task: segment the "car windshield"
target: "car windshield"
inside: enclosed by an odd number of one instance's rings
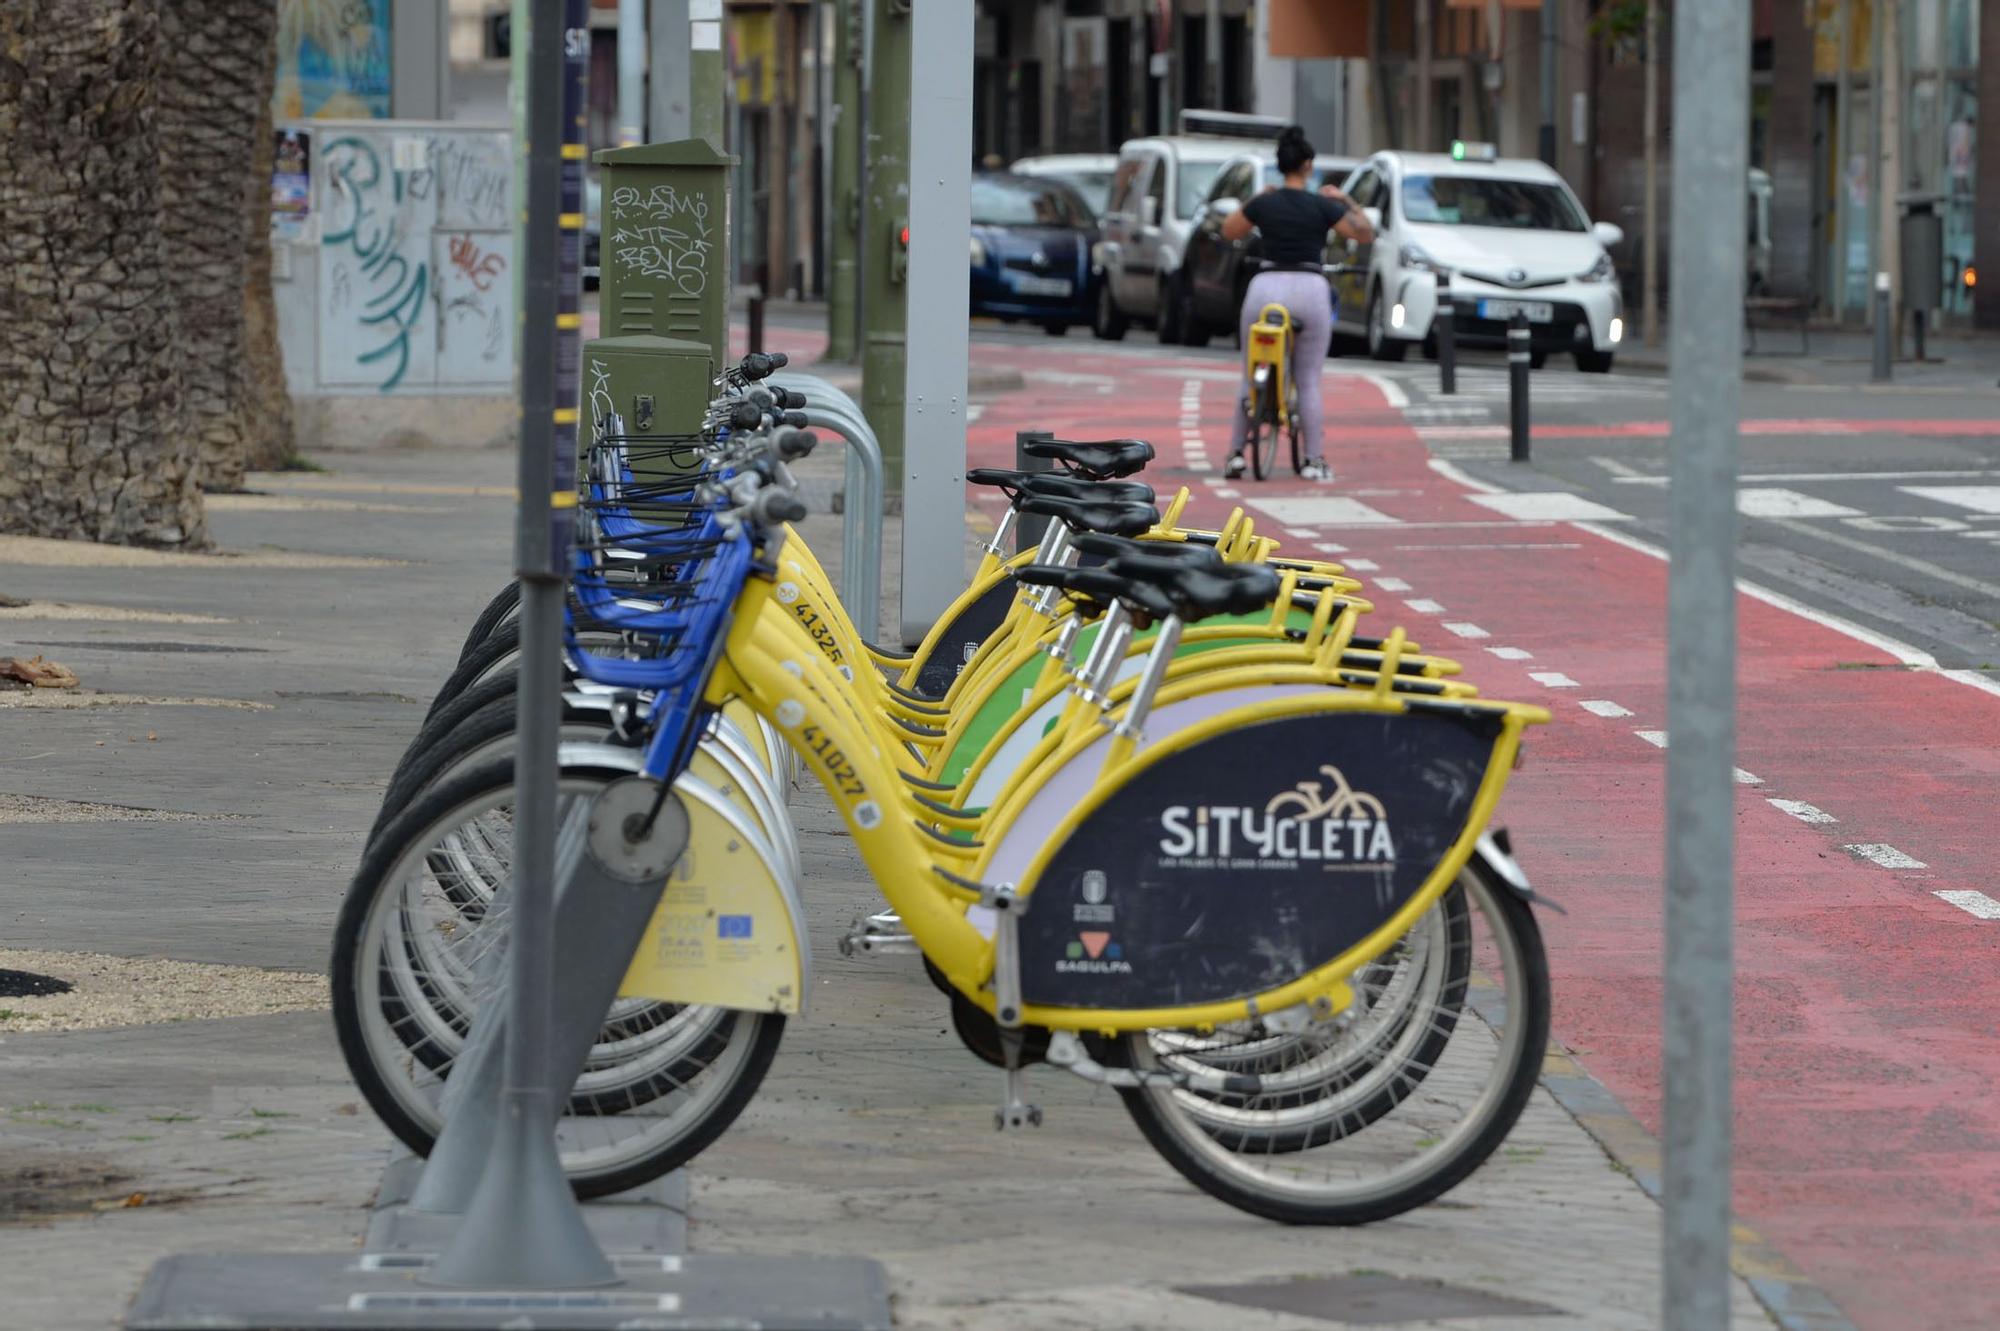
[[[1057,181],[992,177],[974,177],[971,190],[971,220],[975,225],[1010,226],[1087,227],[1091,224],[1088,211],[1081,198],[1067,185]]]
[[[1403,184],[1403,214],[1409,222],[1572,232],[1585,231],[1585,221],[1565,190],[1552,183],[1465,176],[1411,176]]]
[[[1191,215],[1207,196],[1224,163],[1219,161],[1204,162],[1183,160],[1180,165],[1176,215],[1183,217]]]
[[[1067,171],[1050,177],[1070,185],[1081,197],[1094,215],[1101,215],[1107,207],[1113,174],[1108,171],[1097,172]]]

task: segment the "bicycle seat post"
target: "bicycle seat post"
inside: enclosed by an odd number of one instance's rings
[[[1144,738],[1143,729],[1156,694],[1164,679],[1179,645],[1182,631],[1182,622],[1179,616],[1170,616],[1160,621],[1155,642],[1149,654],[1142,674],[1131,696],[1124,719],[1115,726],[1113,732],[1117,737],[1137,743]]]

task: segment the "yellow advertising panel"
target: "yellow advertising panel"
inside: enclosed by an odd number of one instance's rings
[[[798,1013],[805,986],[805,954],[794,905],[767,859],[764,840],[730,801],[688,774],[674,786],[690,814],[690,843],[669,877],[665,891],[621,985],[620,996],[757,1011]]]

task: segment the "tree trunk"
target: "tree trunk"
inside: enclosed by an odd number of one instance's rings
[[[263,63],[265,82],[258,96],[261,113],[257,134],[250,203],[246,215],[246,272],[244,350],[242,365],[245,382],[239,406],[247,448],[246,464],[255,470],[281,466],[296,453],[292,404],[284,370],[272,284],[271,198],[269,184],[273,172],[274,142],[271,92],[275,77],[275,55]]]
[[[181,547],[206,543],[206,530],[184,398],[178,299],[162,237],[156,92],[161,46],[157,3],[146,0],[0,0],[0,320],[0,531]]]
[[[188,409],[206,490],[240,490],[247,459],[257,444],[245,404],[253,397],[246,357],[246,301],[249,267],[244,224],[251,208],[258,207],[268,226],[271,146],[266,124],[275,68],[276,4],[271,0],[170,0],[160,5],[164,55],[160,85],[160,176],[164,234],[172,260],[168,270],[183,321]],[[260,156],[266,166],[260,179],[252,173]]]

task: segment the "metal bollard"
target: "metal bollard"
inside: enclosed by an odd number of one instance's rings
[[[1510,457],[1513,462],[1526,462],[1530,460],[1530,416],[1529,375],[1532,357],[1530,328],[1526,315],[1517,313],[1510,318],[1507,338],[1510,381]]]
[[[1454,395],[1456,390],[1455,302],[1451,294],[1448,275],[1440,274],[1436,280],[1437,300],[1437,311],[1435,319],[1435,331],[1439,371],[1439,390],[1441,395]]]
[[[1015,525],[1015,548],[1017,553],[1039,547],[1050,519],[1045,516],[1019,514]],[[1023,446],[1026,442],[1037,439],[1053,439],[1052,433],[1045,431],[1018,431],[1016,437],[1015,470],[1030,472],[1048,472],[1055,469],[1052,460],[1028,456]]]
[[[747,301],[748,351],[752,353],[761,353],[764,349],[765,319],[765,284],[763,280],[763,272],[760,267],[759,280],[749,288]]]
[[[1874,333],[1871,381],[1879,383],[1891,381],[1892,375],[1891,277],[1887,271],[1878,271],[1875,276],[1874,291]]]

